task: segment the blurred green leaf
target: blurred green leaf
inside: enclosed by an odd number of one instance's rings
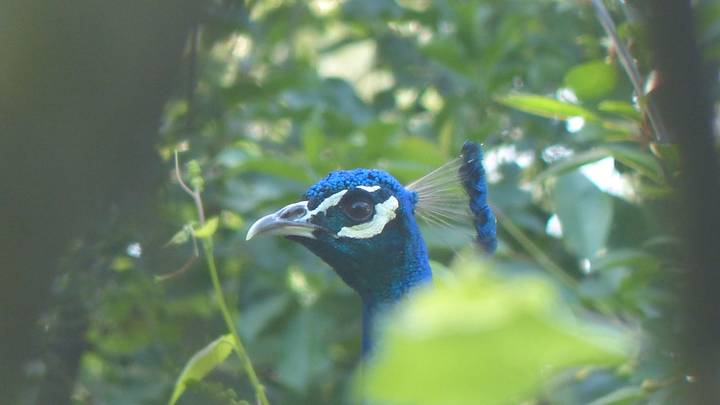
[[[568,247],[581,258],[592,258],[605,244],[610,228],[613,212],[613,206],[610,196],[601,191],[586,177],[578,172],[573,172],[558,177],[552,193],[553,206],[562,225],[563,239]]]
[[[543,117],[547,118],[563,120],[575,117],[582,117],[586,119],[592,120],[596,119],[595,114],[588,110],[578,105],[556,100],[552,98],[538,95],[517,93],[507,95],[496,98],[499,103],[518,110]]]
[[[641,113],[630,103],[625,101],[613,100],[604,100],[599,103],[597,107],[599,111],[616,114],[635,121],[638,122],[642,119]]]
[[[601,148],[593,148],[593,149],[572,155],[567,158],[554,163],[532,179],[537,183],[541,183],[547,179],[559,176],[575,170],[584,165],[598,161],[610,155],[608,151]]]
[[[196,238],[204,239],[209,238],[214,235],[218,227],[219,221],[219,217],[212,217],[206,221],[204,225],[194,230],[194,234]]]
[[[178,231],[165,245],[178,245],[183,244],[188,241],[192,233],[192,228],[185,226],[182,230]]]
[[[597,60],[588,62],[575,66],[566,73],[564,80],[565,85],[573,90],[576,95],[581,99],[597,99],[607,94],[614,89],[617,79],[617,72],[615,66],[603,60]]]
[[[475,263],[469,263],[457,279],[421,292],[415,296],[385,323],[387,328],[377,352],[358,381],[360,391],[371,401],[420,404],[495,404],[518,403],[530,397],[546,375],[556,372],[569,365],[618,363],[623,357],[624,341],[616,334],[592,324],[568,319],[568,314],[558,309],[562,305],[556,293],[544,282],[535,278],[522,278],[504,281],[478,276]]]
[[[174,405],[185,390],[188,381],[193,380],[202,380],[207,374],[224,361],[232,351],[234,347],[233,338],[229,333],[218,338],[193,355],[187,363],[176,382],[169,404]]]
[[[644,151],[633,147],[617,144],[607,144],[605,147],[609,150],[613,157],[618,161],[629,167],[658,184],[665,184],[663,169],[657,161],[648,151]]]

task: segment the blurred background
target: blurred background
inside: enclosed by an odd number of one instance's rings
[[[191,228],[199,228],[196,205],[177,183],[173,155],[178,150],[182,176],[201,188],[205,216],[218,224],[210,233],[224,294],[240,336],[272,404],[343,404],[369,398],[379,403],[478,404],[675,404],[696,378],[673,348],[683,322],[676,313],[684,269],[677,218],[682,213],[674,189],[679,177],[678,149],[659,134],[645,98],[638,100],[622,63],[622,52],[604,29],[591,2],[559,0],[487,0],[483,1],[371,0],[144,2],[116,5],[87,1],[42,9],[27,3],[7,4],[1,18],[16,36],[0,42],[10,64],[1,82],[4,135],[2,152],[3,208],[12,214],[2,232],[2,329],[13,333],[3,345],[5,402],[15,404],[167,404],[189,360],[204,348],[218,357],[183,385],[178,404],[253,404],[256,396],[239,360],[208,345],[226,332],[203,256],[196,260]],[[492,205],[498,217],[500,248],[492,258],[484,257],[462,236],[425,226],[437,288],[425,293],[389,322],[387,346],[359,377],[361,326],[360,300],[327,265],[296,244],[274,237],[245,242],[246,229],[254,220],[291,202],[330,170],[360,167],[385,169],[406,184],[455,157],[466,138],[484,144]],[[648,99],[662,86],[650,62],[645,1],[605,2],[639,70]],[[693,1],[698,43],[705,58],[713,100],[717,103],[717,63],[720,59],[720,7],[716,1]],[[482,315],[489,312],[502,322],[490,325]],[[417,312],[432,314],[418,324]]]

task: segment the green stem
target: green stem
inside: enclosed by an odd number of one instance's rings
[[[212,236],[200,238],[202,244],[205,258],[212,280],[216,300],[221,311],[225,323],[233,338],[235,351],[241,362],[256,393],[257,401],[262,405],[269,405],[264,386],[260,382],[245,348],[240,339],[222,290],[214,257],[214,250]],[[200,226],[205,225],[205,215],[201,195],[201,186],[196,186],[193,190],[184,182],[181,175],[177,149],[174,154],[175,172],[180,187],[188,194],[192,197],[196,207]]]
[[[219,306],[228,329],[231,333],[233,338],[236,352],[242,364],[256,393],[257,399],[261,405],[269,405],[264,386],[261,383],[248,356],[244,346],[241,341],[225,299],[220,282],[215,262],[213,251],[213,244],[211,236],[201,240],[206,261],[211,277],[214,289],[216,300]]]
[[[558,265],[539,247],[511,220],[501,212],[495,210],[500,220],[498,222],[537,262],[551,274],[567,286],[574,289],[578,286],[578,282],[574,278],[569,275]]]

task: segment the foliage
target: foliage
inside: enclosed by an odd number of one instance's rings
[[[382,399],[389,403],[435,404],[494,404],[517,403],[532,393],[543,380],[543,376],[572,365],[598,365],[617,364],[625,357],[622,339],[594,325],[578,325],[563,311],[557,296],[541,278],[524,276],[500,281],[477,272],[483,263],[470,261],[457,268],[458,278],[437,282],[436,288],[422,292],[412,298],[408,306],[387,322],[383,349],[368,363],[367,376],[361,384],[369,397]]]
[[[175,404],[185,390],[188,383],[193,380],[202,380],[208,373],[225,360],[232,351],[234,344],[232,335],[223,335],[195,354],[188,362],[178,378],[170,402],[171,405]]]
[[[655,143],[645,121],[643,103],[633,101],[632,89],[588,3],[557,0],[422,1],[418,0],[215,1],[207,9],[188,71],[166,109],[159,152],[171,173],[173,150],[199,163],[182,169],[200,180],[208,223],[198,228],[196,207],[170,175],[156,198],[160,221],[121,229],[103,268],[102,282],[91,294],[89,348],[83,357],[75,398],[76,403],[154,404],[176,399],[185,384],[190,395],[221,403],[254,402],[255,392],[242,366],[233,358],[223,363],[217,336],[227,333],[203,260],[194,261],[193,237],[214,239],[210,245],[233,322],[272,404],[350,404],[358,391],[379,399],[427,403],[474,403],[473,387],[494,404],[509,398],[563,404],[671,403],[692,380],[692,372],[680,369],[668,341],[680,325],[672,310],[682,264],[672,256],[677,246],[671,217],[678,215],[672,190],[679,171],[674,146]],[[433,233],[427,236],[438,288],[417,297],[389,323],[386,348],[365,375],[357,376],[361,317],[358,299],[325,264],[300,247],[282,239],[266,238],[245,242],[244,235],[252,220],[296,199],[314,181],[336,168],[372,167],[386,169],[406,184],[455,156],[465,138],[484,142],[491,181],[490,194],[501,231],[499,252],[491,259],[459,261],[458,256],[475,255],[465,243]],[[716,41],[720,10],[710,2],[698,2],[708,56],[720,58]],[[594,331],[609,325],[623,336],[625,350],[595,340]],[[642,20],[619,25],[624,39],[642,41]],[[431,380],[422,363],[442,369],[442,380]],[[623,5],[612,2],[617,22],[624,21]],[[635,49],[645,75],[647,54]]]

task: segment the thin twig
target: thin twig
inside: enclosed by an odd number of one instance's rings
[[[181,175],[178,154],[178,150],[174,150],[174,154],[175,172],[177,180],[183,190],[187,193],[194,198],[195,194],[192,189],[188,186],[186,184],[183,180]]]
[[[178,151],[176,149],[174,152],[175,168],[175,172],[178,182],[183,190],[189,195],[193,198],[198,213],[199,225],[202,226],[205,224],[205,218],[204,209],[200,192],[197,188],[193,190],[183,181],[181,174],[178,155]]]
[[[198,255],[191,255],[188,259],[179,269],[171,272],[156,276],[155,281],[159,282],[163,282],[181,275],[188,271],[199,257]]]
[[[657,141],[662,142],[668,142],[669,138],[661,116],[654,101],[650,98],[645,96],[642,76],[639,71],[632,56],[627,48],[618,35],[616,27],[609,13],[602,0],[591,0],[595,9],[597,18],[616,48],[620,63],[631,82],[638,99],[644,102],[648,120]]]

